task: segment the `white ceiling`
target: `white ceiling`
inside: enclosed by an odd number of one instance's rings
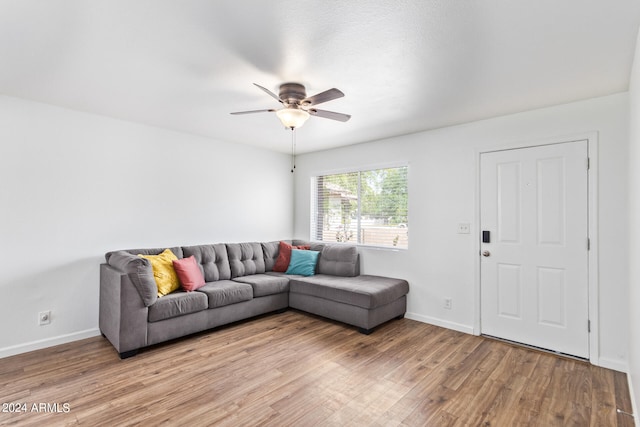
[[[255,82],[277,93],[279,84],[288,80],[305,84],[309,96],[335,86],[347,95],[317,107],[353,115],[348,123],[313,117],[297,132],[297,152],[307,152],[383,138],[619,92],[627,90],[640,14],[639,0],[362,0],[358,1],[260,0],[0,0],[0,93],[170,129],[286,152],[290,150],[290,134],[272,113],[231,116],[229,112],[280,107],[275,100],[251,84]]]

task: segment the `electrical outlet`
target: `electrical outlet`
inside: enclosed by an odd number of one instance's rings
[[[52,311],[48,310],[47,311],[43,311],[38,313],[38,319],[39,325],[46,325],[51,323],[51,312]]]
[[[470,224],[468,223],[459,223],[458,226],[458,234],[470,234]]]
[[[452,309],[452,299],[450,298],[445,298],[444,301],[444,308],[447,309]]]

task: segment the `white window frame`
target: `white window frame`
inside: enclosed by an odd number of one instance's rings
[[[360,174],[365,172],[384,169],[407,168],[407,179],[406,183],[407,197],[407,225],[409,218],[409,205],[410,181],[410,169],[408,161],[399,163],[390,163],[370,165],[356,168],[345,168],[313,173],[310,179],[310,240],[315,242],[324,243],[342,244],[339,242],[318,239],[318,197],[317,178],[323,176],[357,173]],[[357,201],[356,236],[355,241],[346,242],[346,244],[351,244],[363,247],[391,250],[408,250],[409,246],[408,235],[406,246],[398,246],[361,243],[361,180],[358,179]]]

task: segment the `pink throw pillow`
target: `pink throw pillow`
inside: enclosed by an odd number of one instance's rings
[[[205,281],[203,275],[193,255],[186,258],[173,261],[173,265],[182,286],[185,291],[193,291],[205,285]]]

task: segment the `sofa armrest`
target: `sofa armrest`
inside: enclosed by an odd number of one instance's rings
[[[125,251],[118,251],[110,254],[108,260],[108,264],[117,270],[128,275],[136,289],[137,289],[144,303],[147,307],[153,304],[157,299],[158,291],[150,261],[144,258],[137,256]]]
[[[112,344],[120,354],[139,349],[147,345],[147,327],[148,309],[131,279],[130,275],[108,264],[102,264],[100,271],[99,327],[102,333]]]

